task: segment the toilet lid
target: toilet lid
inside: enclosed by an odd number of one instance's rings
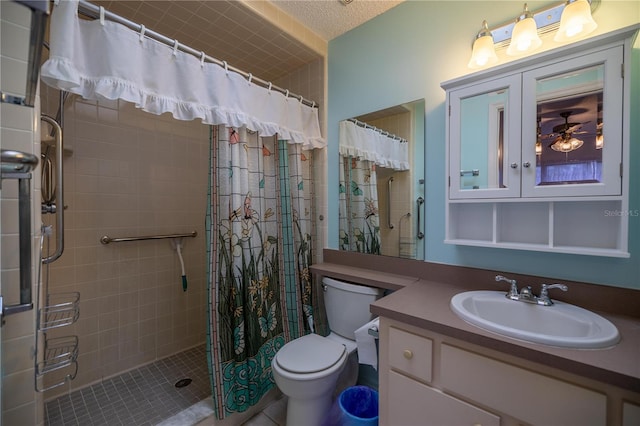
[[[276,358],[279,366],[289,372],[302,374],[318,372],[329,368],[338,362],[346,351],[346,349],[343,345],[316,334],[309,334],[294,340],[284,345],[277,353]]]

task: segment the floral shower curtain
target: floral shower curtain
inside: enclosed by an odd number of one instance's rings
[[[258,402],[265,393],[275,386],[271,371],[271,361],[277,350],[287,342],[310,332],[313,328],[311,277],[308,268],[311,262],[311,152],[302,150],[301,144],[290,144],[275,137],[262,137],[244,128],[220,126],[211,127],[211,165],[207,225],[209,301],[208,308],[208,353],[214,404],[217,417],[222,419],[235,412],[242,412]]]
[[[376,170],[374,162],[351,156],[340,156],[339,185],[339,217],[340,249],[371,254],[380,254],[380,233],[378,203]]]

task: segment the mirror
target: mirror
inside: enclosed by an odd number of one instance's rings
[[[604,64],[595,66],[550,78],[538,80],[536,84],[537,114],[536,165],[536,186],[590,183],[602,183],[602,171],[604,136],[602,115],[604,74]]]
[[[418,100],[351,118],[340,123],[339,194],[339,249],[364,253],[423,260],[424,216],[424,100]],[[406,162],[398,158],[394,155],[400,155]]]
[[[512,110],[508,106],[510,88],[504,88],[461,99],[460,111],[461,123],[465,123],[460,129],[460,189],[483,189],[506,188],[507,182],[504,176],[504,135],[505,123],[509,119],[508,112]]]

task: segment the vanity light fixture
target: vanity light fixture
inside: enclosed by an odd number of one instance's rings
[[[584,36],[592,32],[597,28],[597,23],[592,19],[590,3],[586,0],[568,0],[565,6],[561,17],[560,26],[554,38],[555,41],[560,42],[568,41],[578,37]]]
[[[489,29],[488,24],[484,20],[483,27],[474,40],[472,55],[467,67],[474,69],[484,68],[497,63],[499,60],[496,54],[496,49],[507,48],[505,53],[511,56],[527,54],[539,48],[543,44],[540,35],[549,34],[555,31],[554,42],[569,42],[593,32],[598,27],[592,17],[592,11],[596,10],[602,0],[563,0],[563,1],[533,12],[529,11],[527,4],[524,5],[524,11],[518,18],[500,26]]]
[[[531,52],[537,49],[543,44],[538,34],[536,21],[534,20],[533,15],[529,10],[527,5],[525,2],[523,13],[517,19],[512,33],[511,40],[506,52],[508,55],[513,56]]]
[[[494,64],[499,61],[495,52],[493,35],[489,30],[487,21],[483,20],[483,28],[479,31],[473,44],[472,56],[468,64],[468,67],[473,69],[480,68]]]

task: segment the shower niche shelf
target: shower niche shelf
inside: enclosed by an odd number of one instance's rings
[[[45,284],[44,298],[46,303],[38,309],[38,333],[36,345],[35,386],[36,391],[43,392],[63,385],[76,378],[78,370],[78,337],[74,335],[54,337],[49,336],[50,331],[71,325],[76,322],[79,317],[79,308],[80,294],[76,292],[48,294]],[[38,349],[42,345],[43,350]]]
[[[76,377],[77,369],[78,345],[78,336],[64,336],[66,337],[53,338],[45,340],[44,360],[38,364],[37,373],[41,375],[72,366],[74,367],[73,373],[69,375],[71,380]]]
[[[39,313],[40,319],[40,330],[44,331],[73,324],[79,317],[79,306],[80,292],[72,292],[68,293],[48,294],[48,303],[40,309]]]

